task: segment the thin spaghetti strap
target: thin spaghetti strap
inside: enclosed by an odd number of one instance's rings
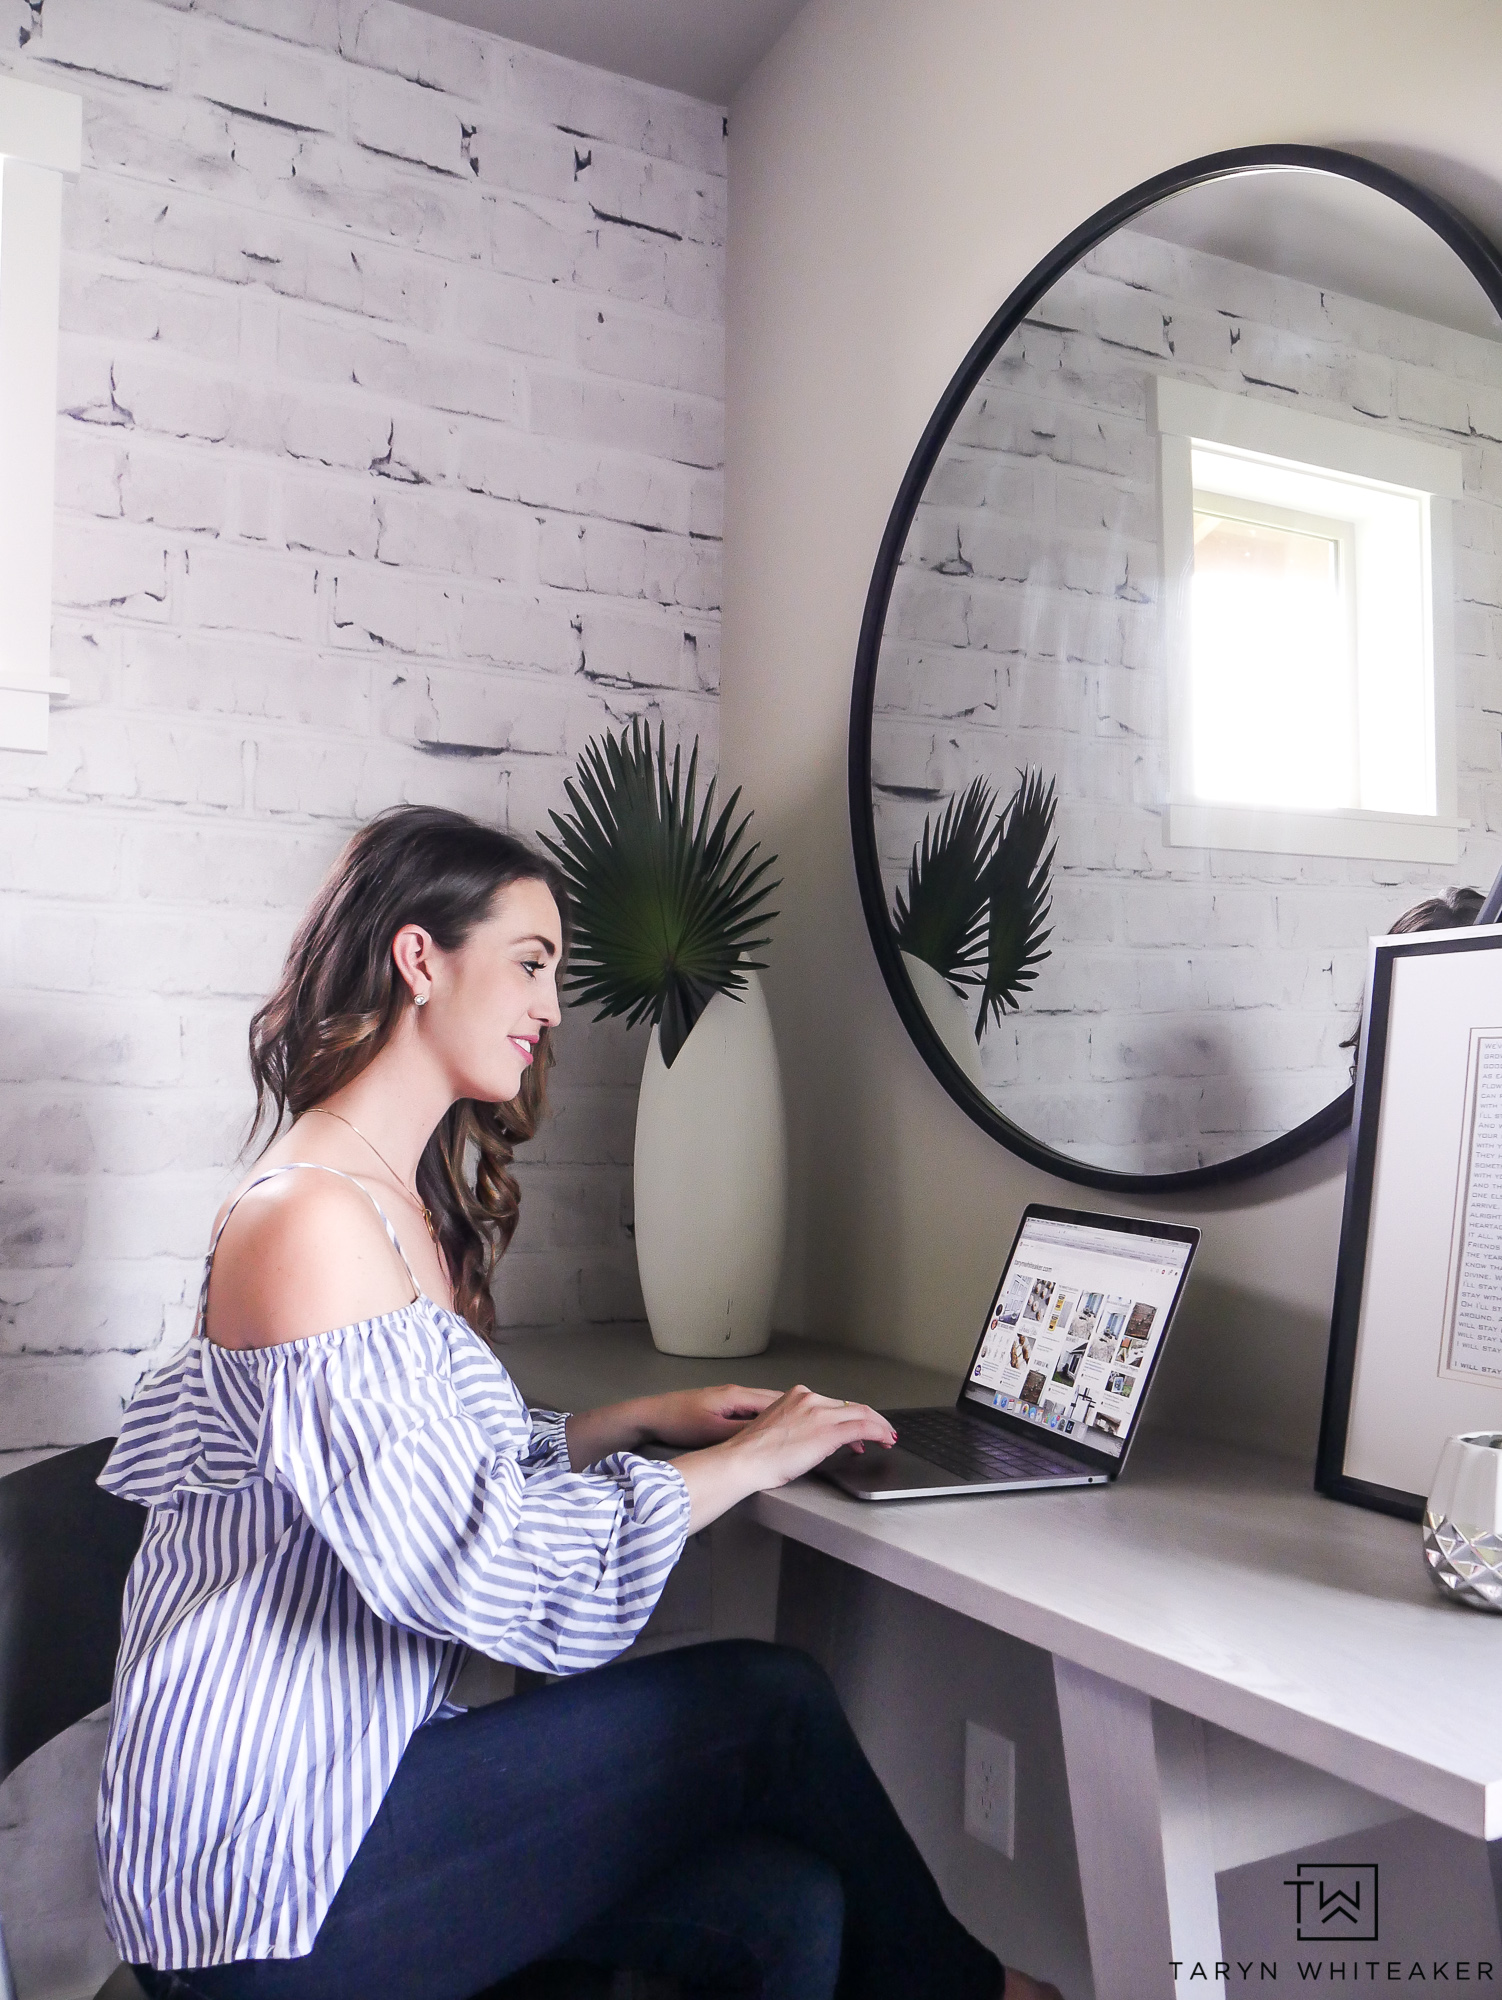
[[[402,1264],[414,1292],[414,1300],[423,1295],[423,1289],[415,1275],[391,1221],[375,1196],[354,1176],[316,1162],[287,1162],[269,1170],[247,1184],[234,1198],[215,1232],[206,1260],[193,1332],[201,1336],[205,1331],[208,1292],[214,1258],[223,1232],[240,1200],[254,1189],[284,1173],[302,1168],[328,1173],[353,1185],[368,1199],[380,1218],[388,1238]]]

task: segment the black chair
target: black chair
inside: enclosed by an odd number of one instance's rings
[[[59,1454],[0,1479],[0,1782],[44,1744],[108,1701],[119,1640],[122,1593],[127,1572],[141,1540],[146,1511],[104,1492],[95,1482],[115,1440],[106,1438]],[[123,1966],[108,1979],[96,2000],[143,2000],[140,1986]],[[14,2000],[14,1983],[0,1927],[0,2000]]]

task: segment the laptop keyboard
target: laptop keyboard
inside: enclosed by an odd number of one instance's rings
[[[899,1445],[918,1456],[964,1479],[983,1481],[1045,1477],[1053,1474],[1084,1475],[1086,1467],[1042,1446],[993,1431],[949,1408],[919,1408],[884,1412],[897,1430]]]

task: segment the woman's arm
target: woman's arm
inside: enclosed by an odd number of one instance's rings
[[[571,1467],[577,1472],[615,1451],[636,1451],[649,1441],[700,1446],[673,1461],[688,1487],[691,1504],[690,1532],[696,1532],[753,1492],[780,1485],[808,1471],[842,1446],[893,1445],[897,1434],[887,1419],[867,1406],[822,1396],[800,1385],[786,1392],[728,1386],[636,1400],[568,1416],[565,1433]]]
[[[615,1461],[588,1478],[574,1475],[561,1455],[530,1466],[497,1440],[484,1405],[486,1366],[467,1358],[479,1405],[465,1400],[440,1333],[418,1322],[358,1331],[360,1336],[282,1350],[267,1371],[257,1459],[266,1476],[293,1496],[377,1616],[405,1630],[465,1644],[494,1658],[550,1672],[574,1672],[614,1658],[642,1629],[680,1552],[688,1525],[688,1496],[674,1468],[637,1457]],[[497,1420],[516,1407],[497,1390]]]

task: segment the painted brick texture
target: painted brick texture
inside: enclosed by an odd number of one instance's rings
[[[1060,796],[1051,953],[1028,1000],[981,1044],[987,1089],[1010,1118],[1065,1150],[1109,1167],[1164,1172],[1226,1157],[1301,1122],[1346,1087],[1370,936],[1450,881],[1489,887],[1502,854],[1502,345],[1133,232],[1120,232],[1061,281],[989,369],[953,435],[912,527],[883,640],[873,752],[878,833],[890,899],[933,805],[984,772],[1007,796],[1025,764],[1057,778]],[[1196,851],[1163,844],[1162,810],[1168,791],[1156,439],[1148,424],[1152,377],[1169,376],[1447,445],[1462,456],[1464,497],[1452,503],[1459,867]]]
[[[721,111],[374,0],[0,0],[0,70],[83,94],[85,170],[65,195],[54,655],[73,686],[44,759],[0,752],[0,874],[9,962],[0,1066],[0,1463],[109,1431],[141,1370],[188,1331],[208,1222],[236,1168],[249,1108],[244,1035],[306,898],[354,825],[393,801],[443,802],[532,835],[589,735],[640,713],[716,753],[723,391],[724,129]],[[567,1017],[551,1122],[525,1158],[523,1223],[497,1289],[503,1325],[529,1327],[641,1317],[630,1232],[630,1151],[642,1041]]]

